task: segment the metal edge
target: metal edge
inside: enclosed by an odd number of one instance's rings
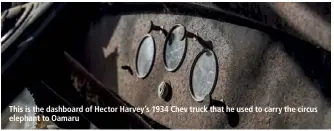
[[[28,3],[26,4],[21,6],[13,7],[16,8],[21,8],[21,10],[24,10],[22,14],[15,24],[13,28],[6,32],[3,36],[2,38],[1,36],[1,43],[5,43],[14,33],[15,35],[15,31],[19,29],[20,29],[21,25],[26,21],[28,20],[26,19],[33,9],[34,4],[32,3]],[[12,9],[13,8],[6,10],[8,11]],[[7,48],[7,46],[4,46],[4,48]],[[1,18],[3,19],[2,16]]]
[[[32,7],[32,8],[29,13],[17,29],[7,38],[6,39],[1,47],[1,53],[3,53],[11,44],[15,42],[18,37],[21,36],[21,35],[25,30],[27,28],[37,19],[47,11],[53,4],[53,3],[48,2],[41,5],[38,6],[40,7]],[[36,6],[37,3],[30,3],[34,5],[31,6]],[[54,17],[52,16],[54,15],[50,14],[51,17]],[[1,40],[2,42],[2,39]]]
[[[185,58],[188,46],[188,39],[186,37],[187,31],[186,27],[181,24],[176,24],[169,30],[171,31],[169,31],[164,43],[163,54],[163,60],[165,69],[170,72],[174,72],[180,68]],[[185,31],[184,35],[182,39],[185,39],[185,45],[186,43],[185,47],[181,60],[175,68],[171,68],[167,67],[166,63],[165,54],[166,51],[165,51],[167,43],[167,41],[169,38],[173,30],[178,27],[179,26],[180,26],[184,27]]]

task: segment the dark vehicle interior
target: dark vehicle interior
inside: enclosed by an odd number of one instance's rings
[[[241,107],[258,106],[283,107],[287,105],[298,107],[317,107],[317,113],[302,112],[298,113],[258,113],[232,112],[228,113],[152,112],[142,114],[129,112],[113,113],[46,112],[40,115],[79,116],[81,121],[63,122],[55,122],[59,128],[72,129],[87,129],[93,127],[103,129],[156,128],[160,129],[179,128],[204,129],[242,129],[253,128],[257,129],[272,128],[276,129],[297,128],[330,128],[331,100],[330,74],[331,51],[330,3],[173,3],[27,3],[2,3],[1,52],[2,86],[1,90],[2,100],[2,117],[15,98],[25,89],[29,91],[37,107],[60,106],[72,107],[89,106],[113,107],[122,106],[132,107],[149,106],[228,106]],[[178,38],[187,45],[183,46],[171,46],[170,38]],[[145,46],[145,38],[153,38],[144,52],[150,52],[141,57],[140,48]],[[182,35],[172,36],[175,29]],[[176,52],[175,48],[183,48],[183,52]],[[198,65],[202,65],[205,71],[201,72]],[[200,92],[198,87],[209,87]],[[168,86],[159,86],[165,80]],[[44,128],[40,123],[35,128]],[[6,124],[2,123],[2,129],[6,128]],[[167,95],[162,93],[168,89]],[[180,60],[175,63],[174,58]]]

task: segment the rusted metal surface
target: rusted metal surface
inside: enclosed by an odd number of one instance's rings
[[[310,81],[313,79],[324,80],[324,88],[328,89],[327,82],[327,66],[320,62],[322,57],[328,55],[320,50],[312,47],[308,43],[275,33],[271,29],[263,33],[260,29],[234,24],[231,19],[225,19],[220,21],[198,16],[150,13],[123,15],[115,15],[106,13],[100,20],[90,27],[85,44],[86,58],[88,65],[87,69],[103,83],[105,87],[115,91],[128,102],[135,106],[193,106],[198,107],[204,105],[193,100],[189,88],[189,78],[191,67],[196,55],[204,48],[193,40],[188,38],[189,44],[184,62],[178,70],[172,73],[165,70],[163,59],[163,44],[166,37],[162,34],[155,32],[149,33],[155,38],[157,45],[157,56],[151,73],[144,79],[140,79],[120,68],[124,65],[128,65],[134,69],[136,52],[138,44],[149,28],[148,20],[152,20],[156,25],[163,26],[167,31],[176,23],[184,24],[189,32],[199,32],[202,39],[212,41],[213,49],[217,56],[219,70],[217,84],[212,96],[214,100],[224,99],[229,107],[247,107],[254,105],[265,107],[270,106],[279,106],[292,105],[297,107],[304,105],[319,107],[319,113],[285,113],[280,115],[273,113],[239,113],[238,124],[230,124],[224,113],[157,112],[144,113],[160,123],[172,128],[280,128],[328,128],[330,119],[330,107],[319,86],[316,82]],[[172,99],[167,102],[159,98],[156,87],[164,80],[170,81],[172,89]],[[315,67],[312,63],[320,64]],[[222,18],[227,17],[221,14]],[[313,70],[314,74],[309,74]]]

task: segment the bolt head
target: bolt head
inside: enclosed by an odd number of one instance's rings
[[[163,99],[165,99],[167,96],[169,91],[168,87],[169,89],[169,84],[168,83],[163,81],[163,82],[160,83],[158,87],[158,96]]]

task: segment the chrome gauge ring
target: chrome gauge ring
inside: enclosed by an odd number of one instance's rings
[[[185,57],[187,48],[186,28],[182,25],[178,24],[174,26],[173,26],[169,32],[167,36],[164,44],[163,57],[164,62],[166,70],[169,71],[176,71],[181,65]]]
[[[203,101],[207,95],[211,95],[214,90],[217,81],[218,75],[218,62],[214,52],[208,49],[205,49],[202,51],[197,55],[191,68],[190,75],[190,88],[191,94],[194,100],[197,101]]]
[[[150,72],[153,66],[154,61],[155,57],[155,42],[152,36],[148,34],[144,36],[144,37],[140,43],[140,44],[137,51],[136,60],[136,71],[137,75],[139,78],[143,78],[147,77],[147,76]]]

